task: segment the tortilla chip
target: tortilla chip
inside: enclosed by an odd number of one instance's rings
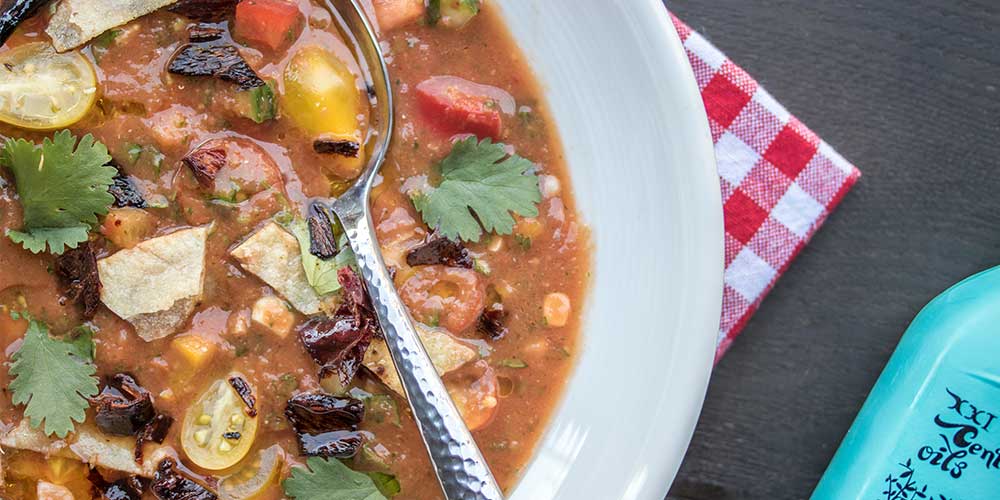
[[[170,335],[181,327],[193,311],[195,305],[202,297],[204,287],[206,243],[208,232],[208,227],[198,227],[179,231],[141,242],[132,249],[122,250],[106,258],[98,260],[98,270],[102,285],[101,298],[106,306],[120,317],[133,324],[138,335],[148,342]]]
[[[249,272],[255,275],[271,287],[303,314],[312,315],[321,312],[321,298],[309,284],[303,267],[299,244],[296,238],[278,224],[272,221],[259,230],[232,251],[231,255]]]
[[[416,323],[417,332],[439,375],[444,375],[459,368],[469,362],[478,358],[478,354],[476,350],[460,342],[443,329],[427,327]],[[383,339],[373,339],[366,353],[363,364],[380,378],[385,385],[398,394],[403,395],[403,389],[386,344]]]
[[[62,0],[57,6],[46,30],[58,52],[64,52],[78,47],[110,29],[127,23],[173,3],[177,0]]]
[[[76,431],[66,439],[49,438],[42,431],[31,427],[27,419],[23,419],[18,426],[0,437],[0,445],[10,448],[31,451],[53,456],[76,459],[89,464],[127,473],[148,477],[152,476],[159,461],[170,454],[170,448],[152,443],[147,443],[144,449],[144,460],[141,466],[134,461],[135,437],[107,436],[88,424],[78,425]]]

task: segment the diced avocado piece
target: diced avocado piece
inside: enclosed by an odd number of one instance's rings
[[[264,85],[245,91],[238,92],[239,103],[238,108],[240,114],[257,123],[262,123],[276,118],[277,114],[277,101],[273,82],[267,81]]]
[[[429,25],[435,25],[439,22],[446,27],[455,29],[463,27],[474,17],[478,14],[481,8],[481,0],[429,0],[427,8],[427,20]]]

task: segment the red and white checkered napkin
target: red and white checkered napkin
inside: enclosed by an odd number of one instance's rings
[[[776,281],[860,176],[860,171],[794,117],[751,77],[705,39],[677,18],[672,18],[684,44],[705,104],[713,138],[724,203],[725,233],[725,263],[723,308],[716,357],[718,361],[747,322]]]

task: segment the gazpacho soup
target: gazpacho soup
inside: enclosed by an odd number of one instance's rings
[[[434,499],[442,496],[346,238],[335,216],[312,201],[339,196],[359,177],[372,151],[375,97],[336,11],[321,0],[11,0],[0,3],[0,317],[0,498],[7,500],[132,499]],[[579,344],[580,317],[590,275],[590,238],[576,211],[559,141],[529,66],[492,6],[477,0],[362,0],[385,52],[396,102],[393,141],[370,201],[383,258],[433,362],[502,487],[511,489],[528,461],[571,372]]]

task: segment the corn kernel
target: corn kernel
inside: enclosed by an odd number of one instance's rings
[[[570,299],[566,294],[557,292],[548,294],[544,299],[543,306],[543,316],[548,327],[562,327],[567,324],[571,310],[571,303]]]
[[[201,414],[197,420],[198,425],[209,425],[211,422],[211,416],[207,414]]]
[[[227,452],[231,451],[233,447],[226,440],[222,440],[224,441],[221,441],[218,448],[220,452],[226,453]]]
[[[171,341],[171,350],[178,355],[195,371],[199,370],[207,364],[215,354],[217,350],[217,345],[197,335],[186,335],[176,338]]]

